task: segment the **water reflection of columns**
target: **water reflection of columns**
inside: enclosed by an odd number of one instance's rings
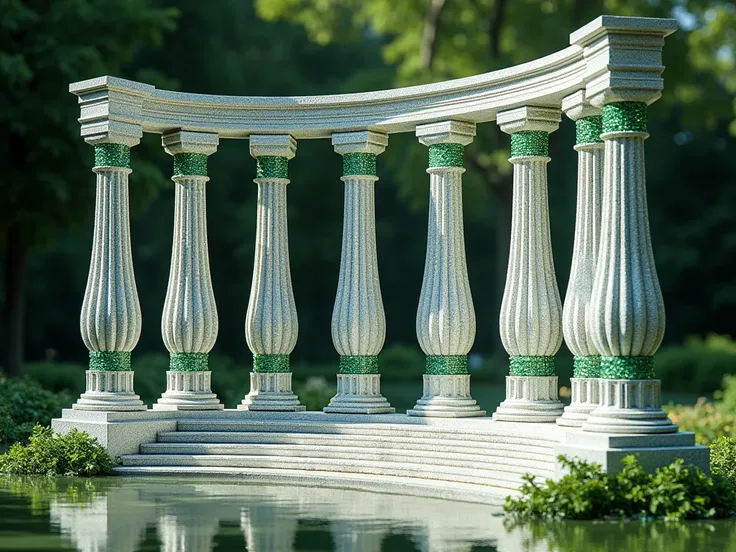
[[[382,543],[386,532],[379,524],[373,521],[349,520],[338,520],[330,522],[330,527],[332,534],[335,552],[380,552]]]
[[[240,517],[240,524],[248,552],[269,552],[274,551],[289,552],[294,550],[294,541],[298,526],[298,514],[287,507],[281,507],[268,504],[250,506],[241,510]]]
[[[171,514],[165,514],[160,516],[157,523],[158,535],[161,542],[161,552],[206,552],[213,549],[214,539],[219,531],[219,516],[209,515],[203,508],[198,514],[184,517]]]

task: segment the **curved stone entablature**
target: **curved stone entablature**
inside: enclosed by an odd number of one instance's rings
[[[314,96],[271,97],[222,96],[158,90],[154,86],[109,76],[95,78],[70,85],[70,91],[80,97],[82,136],[92,143],[109,141],[109,135],[140,136],[140,132],[165,133],[182,130],[216,133],[222,138],[245,138],[252,134],[289,134],[295,138],[329,138],[336,132],[371,130],[386,133],[413,132],[417,125],[450,119],[479,123],[494,121],[498,112],[527,105],[560,106],[564,97],[584,87],[591,103],[631,100],[652,103],[660,96],[663,85],[661,51],[664,37],[676,30],[677,22],[673,19],[601,16],[570,35],[570,46],[556,53],[512,67],[479,75],[430,84],[363,93]]]

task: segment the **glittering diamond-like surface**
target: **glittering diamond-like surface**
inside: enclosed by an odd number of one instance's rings
[[[254,360],[253,371],[257,373],[285,373],[290,371],[289,354],[254,354]]]
[[[98,371],[127,371],[131,370],[131,353],[118,351],[89,351],[89,370]]]
[[[463,155],[464,147],[462,144],[450,143],[441,143],[439,144],[432,144],[428,146],[429,158],[429,168],[442,167],[463,167]]]
[[[339,373],[344,374],[378,374],[378,355],[345,355],[340,357],[339,368]]]
[[[374,176],[377,174],[376,161],[377,157],[376,154],[359,152],[344,153],[343,160],[343,176],[350,176],[365,175]]]
[[[130,168],[130,147],[124,144],[106,143],[95,145],[94,149],[95,155],[95,167],[109,167]]]
[[[256,178],[288,178],[288,158],[280,156],[260,156],[256,158],[257,165],[256,168]]]
[[[547,376],[555,376],[555,365],[554,356],[510,356],[510,361],[509,376],[532,376],[536,377]]]
[[[610,132],[631,131],[646,132],[647,128],[647,123],[646,104],[641,102],[617,102],[605,105],[601,108],[603,113],[602,120],[602,133]]]
[[[576,121],[576,145],[597,143],[601,143],[603,139],[599,138],[602,131],[602,116],[593,115],[581,118]]]
[[[604,379],[653,379],[654,375],[654,356],[621,356],[619,357],[602,357],[601,362],[601,372],[600,377]]]
[[[467,355],[426,355],[425,371],[427,375],[464,375],[468,373],[467,368]]]
[[[181,153],[174,155],[174,176],[207,176],[207,157],[205,154],[197,153]]]
[[[208,363],[208,353],[170,353],[170,371],[205,371],[209,370]]]
[[[573,377],[578,378],[600,378],[601,357],[597,355],[587,355],[585,356],[575,356],[574,360]]]
[[[511,134],[511,157],[534,156],[548,156],[548,152],[549,134],[544,131],[519,131]]]

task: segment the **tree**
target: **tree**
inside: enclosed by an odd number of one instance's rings
[[[92,149],[79,138],[78,109],[73,97],[68,94],[68,83],[109,73],[116,73],[139,49],[160,44],[164,32],[173,28],[176,10],[152,8],[147,0],[0,0],[0,83],[4,100],[0,106],[0,144],[3,184],[0,206],[0,235],[5,244],[4,304],[3,309],[4,365],[7,375],[21,375],[23,361],[25,268],[29,249],[47,243],[57,231],[80,223],[89,217],[94,199],[94,187],[89,184]],[[162,181],[159,171],[151,163],[135,163],[142,185],[135,187],[134,202],[139,204],[145,201]]]

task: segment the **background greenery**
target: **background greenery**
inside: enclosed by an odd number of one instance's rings
[[[667,308],[668,330],[656,364],[665,388],[710,394],[735,366],[736,346],[722,335],[736,334],[736,281],[733,277],[735,252],[736,158],[733,154],[736,10],[733,3],[696,0],[625,1],[621,0],[371,0],[221,0],[216,3],[193,0],[0,0],[0,167],[3,173],[0,212],[3,369],[18,376],[23,368],[52,389],[78,393],[87,352],[80,339],[77,322],[88,268],[94,195],[91,148],[79,138],[77,98],[67,93],[68,83],[106,73],[191,92],[246,95],[293,95],[356,92],[467,76],[534,59],[566,47],[569,33],[601,13],[678,18],[681,29],[665,41],[665,95],[651,107],[647,151],[649,204],[654,249]],[[293,356],[295,378],[324,375],[331,384],[337,359],[328,330],[338,275],[342,219],[341,163],[328,141],[301,141],[290,168],[289,211],[291,263],[301,333]],[[423,360],[416,343],[414,324],[426,246],[427,198],[426,149],[411,135],[392,135],[387,152],[380,157],[376,201],[379,260],[388,327],[382,370],[385,379],[418,385]],[[211,263],[221,329],[213,357],[214,387],[230,405],[242,397],[250,362],[243,327],[252,270],[256,192],[253,163],[245,141],[225,141],[210,162],[208,206]],[[479,327],[473,352],[483,356],[476,380],[500,384],[507,368],[498,341],[498,309],[505,276],[511,196],[508,139],[491,123],[478,126],[478,138],[468,150],[464,190],[468,265]],[[142,336],[134,354],[137,390],[150,401],[163,391],[166,356],[159,329],[169,269],[173,215],[171,160],[161,149],[159,137],[148,135],[134,150],[131,183],[133,255],[144,320]],[[571,257],[576,179],[573,124],[567,119],[551,139],[550,208],[556,273],[564,297]],[[570,375],[571,359],[564,346],[557,363],[562,378]]]

